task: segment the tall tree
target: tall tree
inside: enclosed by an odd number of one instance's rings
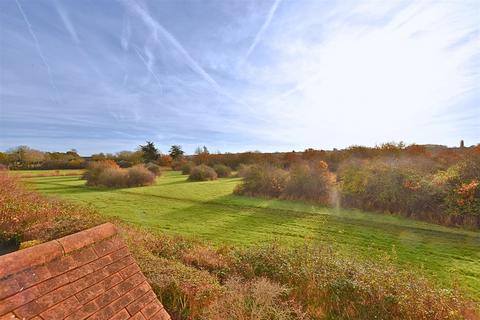
[[[201,147],[197,147],[195,151],[195,155],[194,160],[197,164],[206,163],[208,162],[209,158],[209,152],[206,146],[203,146],[203,148]]]
[[[140,145],[140,150],[142,151],[143,155],[142,157],[144,162],[146,163],[155,161],[158,158],[159,154],[159,153],[153,142],[147,141],[146,140],[146,145]]]
[[[170,155],[172,159],[177,160],[181,159],[183,157],[184,153],[181,146],[179,145],[172,145],[170,149],[169,154]]]
[[[195,150],[195,154],[199,155],[202,154],[209,154],[208,148],[205,146],[201,147],[197,147]]]

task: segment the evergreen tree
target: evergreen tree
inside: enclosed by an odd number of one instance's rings
[[[170,155],[172,159],[177,160],[182,158],[184,154],[184,151],[183,151],[181,146],[179,145],[172,145],[170,149],[169,154]]]
[[[140,145],[140,148],[143,154],[142,156],[144,163],[152,162],[158,159],[159,153],[153,142],[147,141],[146,140],[146,145]]]

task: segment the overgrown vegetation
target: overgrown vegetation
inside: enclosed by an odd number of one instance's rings
[[[441,289],[433,285],[419,274],[399,271],[387,258],[381,261],[371,261],[343,255],[331,249],[308,244],[298,247],[285,247],[275,243],[244,248],[224,247],[213,247],[205,243],[184,238],[150,233],[141,228],[135,228],[116,221],[148,280],[173,319],[404,319],[476,319],[475,308],[453,290]],[[23,214],[23,204],[40,199],[51,209],[59,206],[57,214],[40,217],[33,211],[29,211],[33,218],[29,218],[30,223],[25,224],[16,230],[17,237],[25,241],[48,241],[104,221],[88,209],[80,209],[60,201],[40,196],[31,191],[25,190],[17,181],[6,174],[2,174],[2,194],[9,202],[10,218]],[[28,193],[30,197],[17,197]]]
[[[201,181],[216,180],[217,178],[217,174],[214,169],[208,166],[204,165],[194,166],[190,171],[190,174],[188,179],[191,181]]]
[[[248,171],[245,174],[243,183],[236,188],[234,193],[237,194],[253,196],[276,197],[280,197],[284,192],[288,179],[288,171],[269,165],[256,165],[250,167]]]
[[[147,170],[154,174],[155,176],[159,176],[161,175],[161,171],[160,166],[159,166],[154,163],[147,163],[145,166]]]
[[[394,213],[398,213],[411,217],[447,225],[464,226],[472,228],[480,228],[480,155],[473,155],[444,170],[433,170],[431,165],[417,161],[393,160],[361,160],[348,162],[341,166],[338,173],[339,187],[342,198],[342,205],[352,207]]]
[[[31,228],[46,224],[60,217],[72,215],[91,215],[92,210],[84,207],[73,205],[72,204],[58,199],[45,196],[24,187],[20,182],[18,177],[11,175],[4,171],[0,171],[0,243],[11,241],[17,242],[21,241],[23,235],[29,232]]]
[[[253,165],[241,164],[238,167],[237,172],[237,176],[242,178],[246,177],[252,166]]]
[[[155,174],[151,171],[156,171],[160,172],[159,169],[151,166],[147,167],[143,165],[136,165],[126,169],[120,168],[114,161],[108,160],[103,161],[90,162],[83,177],[87,180],[87,186],[93,186],[111,188],[119,188],[143,186],[152,184],[155,180]]]
[[[41,169],[45,170],[50,169],[81,169],[86,167],[86,161],[73,149],[66,152],[44,152],[24,146],[19,146],[4,153],[0,152],[0,164],[15,170],[20,169]]]
[[[218,177],[222,178],[229,177],[231,174],[231,168],[225,165],[221,164],[218,164],[213,167]]]
[[[196,165],[192,162],[185,161],[180,167],[179,169],[180,169],[183,175],[189,175],[191,171],[195,166]]]
[[[244,176],[244,182],[238,186],[234,192],[241,195],[245,195],[271,197],[275,197],[285,199],[298,199],[314,201],[324,204],[329,204],[331,195],[334,189],[334,177],[328,170],[328,165],[322,161],[317,162],[304,162],[295,164],[288,170],[278,168],[268,165],[257,165],[251,166],[242,173]]]
[[[326,162],[313,159],[308,161],[298,159],[285,168],[268,164],[240,167],[244,182],[235,190],[235,194],[290,199],[301,199],[324,204],[392,213],[449,226],[458,226],[476,229],[480,228],[480,148],[476,147],[468,152],[464,152],[463,157],[446,166],[430,157],[411,155],[399,156],[401,149],[396,156],[366,158],[362,159],[356,158],[345,160],[340,164],[335,172],[330,171]]]

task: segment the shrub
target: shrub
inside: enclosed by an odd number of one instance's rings
[[[219,164],[218,164],[213,167],[218,177],[222,178],[223,177],[229,177],[231,174],[231,168],[225,165]]]
[[[284,170],[267,165],[253,165],[247,173],[242,184],[238,185],[234,191],[235,194],[254,196],[275,197],[279,197],[284,192],[288,179],[288,172]]]
[[[161,175],[161,171],[160,166],[157,165],[153,163],[149,163],[144,166],[148,169],[148,170],[156,176],[160,176]]]
[[[192,244],[180,238],[161,235],[154,235],[143,229],[123,225],[122,233],[127,241],[132,252],[142,271],[147,278],[153,289],[173,319],[198,319],[199,314],[210,304],[220,296],[222,289],[218,279],[207,271],[198,269],[183,263],[176,257]]]
[[[440,190],[436,190],[433,185],[428,182],[432,180],[430,173],[425,172],[405,162],[379,160],[377,161],[356,161],[348,163],[342,165],[338,172],[338,178],[340,182],[340,188],[342,196],[342,204],[349,206],[371,210],[379,210],[393,213],[398,212],[407,214],[407,215],[430,211],[439,210],[441,204],[441,200],[438,196]]]
[[[453,291],[436,289],[428,280],[417,273],[399,271],[390,261],[381,259],[361,260],[341,255],[323,247],[312,246],[290,247],[280,246],[276,243],[265,246],[252,247],[236,251],[237,260],[235,266],[237,273],[249,279],[264,277],[290,288],[289,297],[307,308],[307,313],[315,318],[330,319],[460,319],[470,307]]]
[[[85,172],[82,178],[87,180],[87,185],[89,185],[93,186],[98,185],[98,180],[101,173],[105,170],[109,168],[116,169],[120,169],[120,167],[112,160],[104,160],[100,161],[97,161],[89,162],[87,166],[87,170]]]
[[[184,164],[188,162],[186,159],[182,158],[181,159],[177,159],[173,160],[171,166],[172,170],[181,170],[181,169]]]
[[[158,165],[165,167],[169,167],[172,166],[173,159],[172,158],[170,155],[159,155],[158,159],[157,160]]]
[[[445,211],[450,215],[451,220],[451,224],[458,225],[468,225],[476,228],[480,228],[480,155],[475,155],[464,160],[445,171],[441,171],[436,174],[434,178],[434,183],[443,191]]]
[[[90,163],[83,177],[87,180],[87,186],[95,186],[111,188],[118,188],[144,186],[152,184],[155,180],[155,175],[144,166],[142,165],[138,165],[125,169],[120,168],[116,163],[110,160],[100,161]]]
[[[308,164],[306,163],[294,165],[290,170],[290,177],[283,193],[282,197],[290,199],[301,199],[310,200],[325,204],[330,204],[331,193],[334,191],[335,183],[333,175],[328,171],[328,167],[326,163],[322,161],[316,163]]]
[[[31,229],[41,225],[41,229],[46,229],[47,225],[59,217],[72,214],[85,215],[91,211],[90,209],[73,205],[69,203],[54,198],[50,198],[25,188],[16,177],[10,175],[6,172],[0,172],[0,243],[12,239],[20,240]]]
[[[150,171],[142,165],[137,165],[127,169],[127,186],[130,187],[144,186],[152,184],[155,180],[155,175]]]
[[[217,174],[214,169],[208,166],[204,165],[200,165],[195,167],[191,170],[188,180],[191,181],[201,181],[216,180],[217,178]]]
[[[128,179],[127,171],[123,169],[110,168],[106,168],[101,171],[94,185],[99,186],[110,188],[122,188],[127,187],[127,183]]]
[[[240,164],[237,170],[237,176],[243,178],[247,176],[248,172],[252,167],[253,165],[244,164]]]
[[[121,168],[128,168],[132,166],[133,165],[132,162],[125,160],[118,160],[117,163]]]
[[[383,159],[372,161],[352,161],[342,164],[338,171],[338,176],[342,205],[344,206],[395,213],[436,223],[474,228],[480,228],[480,190],[478,181],[480,181],[480,161],[474,157],[470,157],[445,170],[432,173],[430,168],[424,166],[424,164],[410,161],[395,161]]]
[[[188,175],[192,172],[191,171],[195,166],[196,165],[192,162],[184,162],[180,169],[183,175]]]
[[[265,278],[260,278],[247,281],[235,277],[226,281],[224,293],[221,298],[217,299],[214,303],[210,304],[202,314],[202,319],[221,320],[253,319],[260,320],[267,320],[274,319],[278,320],[297,319],[306,319],[307,317],[301,310],[301,308],[291,301],[284,301],[288,291],[283,287]]]
[[[68,160],[64,159],[65,160],[59,159],[49,159],[51,160],[46,160],[41,164],[40,169],[44,169],[48,170],[55,169],[82,169],[86,167],[86,162],[82,159],[72,159]]]

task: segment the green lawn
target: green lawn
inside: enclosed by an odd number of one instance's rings
[[[36,177],[25,179],[41,192],[56,195],[96,207],[102,214],[118,217],[129,222],[146,226],[155,231],[180,234],[209,240],[217,244],[251,245],[275,239],[286,244],[301,243],[307,241],[335,247],[340,250],[374,259],[389,254],[403,267],[420,269],[444,286],[458,285],[469,296],[480,302],[480,233],[443,227],[396,217],[353,210],[324,208],[301,202],[259,199],[232,195],[232,191],[239,182],[236,178],[207,182],[187,182],[185,177],[176,172],[167,172],[152,186],[128,189],[106,190],[85,187],[79,176]]]

